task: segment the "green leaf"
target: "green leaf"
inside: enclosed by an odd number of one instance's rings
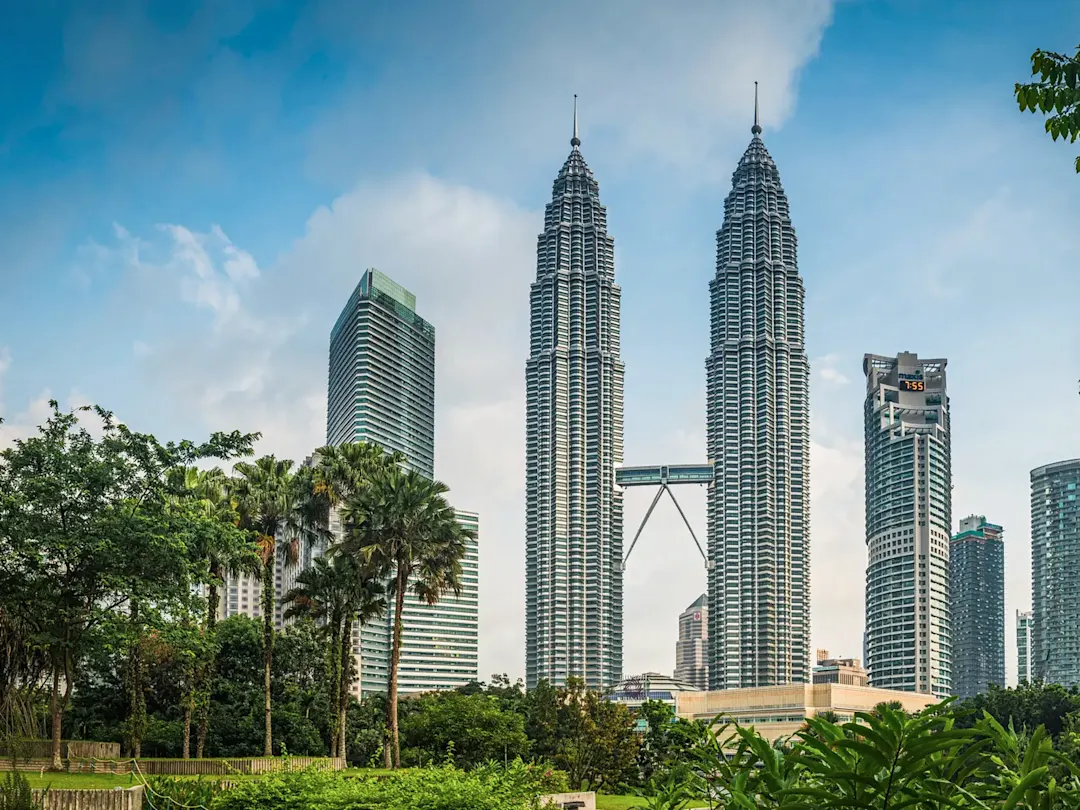
[[[1045,765],[1029,773],[1013,788],[1005,802],[1002,806],[1000,810],[1014,810],[1018,803],[1023,797],[1027,790],[1038,784],[1048,773],[1048,768]]]

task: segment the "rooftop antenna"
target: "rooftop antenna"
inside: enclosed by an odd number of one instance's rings
[[[754,103],[754,122],[751,130],[753,135],[757,136],[761,134],[762,129],[759,123],[758,98],[758,81],[753,82],[755,86]]]
[[[571,145],[575,150],[579,147],[581,143],[578,132],[577,101],[577,94],[574,94],[573,113],[573,135],[571,141]]]

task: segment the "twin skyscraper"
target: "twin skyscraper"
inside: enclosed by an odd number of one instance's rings
[[[752,139],[735,170],[717,240],[716,271],[710,286],[711,344],[707,362],[707,453],[714,472],[708,493],[709,686],[714,689],[774,685],[809,680],[809,366],[805,350],[804,289],[797,267],[796,239],[778,169],[762,142],[756,100]],[[608,688],[623,676],[623,497],[615,472],[623,463],[623,364],[620,354],[620,289],[615,280],[614,245],[597,183],[580,152],[576,108],[571,152],[555,180],[537,250],[537,276],[531,290],[530,356],[526,364],[526,682],[530,689],[543,679],[558,685],[575,676],[591,688]]]

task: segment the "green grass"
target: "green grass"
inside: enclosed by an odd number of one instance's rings
[[[40,788],[49,787],[55,789],[111,789],[117,787],[130,787],[141,783],[129,775],[123,774],[98,774],[50,773],[24,772],[32,788]]]
[[[615,795],[597,794],[596,799],[596,804],[597,810],[629,810],[632,808],[645,805],[646,799],[638,796],[630,795]],[[688,808],[699,808],[709,806],[704,801],[692,800],[687,805]]]

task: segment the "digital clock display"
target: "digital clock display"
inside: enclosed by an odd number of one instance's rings
[[[903,391],[925,391],[925,384],[923,380],[899,380],[899,389]]]

